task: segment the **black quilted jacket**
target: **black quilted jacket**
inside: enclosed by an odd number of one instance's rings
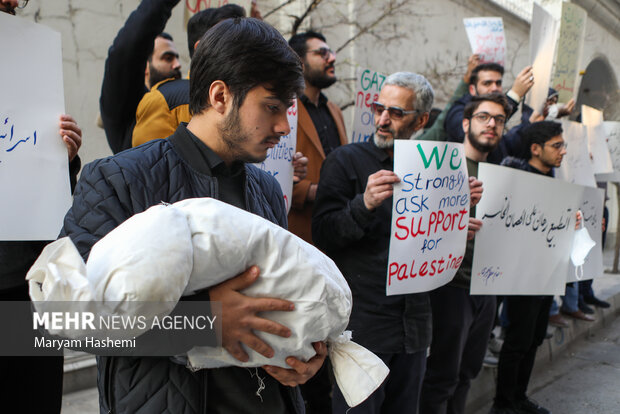
[[[198,197],[218,197],[218,183],[205,169],[205,165],[197,158],[191,138],[183,124],[167,140],[156,140],[105,159],[98,160],[85,166],[75,192],[73,205],[65,217],[63,235],[69,235],[86,261],[93,244],[128,218],[161,202],[173,203],[184,199]],[[205,413],[209,412],[248,413],[303,412],[303,403],[297,388],[283,387],[260,369],[258,372],[272,392],[262,393],[263,401],[255,393],[258,387],[257,379],[248,370],[241,368],[227,368],[193,372],[167,358],[99,357],[98,362],[98,384],[101,413]],[[246,165],[245,209],[287,228],[286,213],[280,188],[275,179],[251,165]]]

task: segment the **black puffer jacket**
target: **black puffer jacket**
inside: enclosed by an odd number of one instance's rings
[[[161,202],[171,203],[194,197],[218,197],[218,184],[215,178],[200,172],[205,166],[200,164],[185,125],[181,125],[169,139],[156,140],[105,159],[98,160],[85,166],[75,192],[73,205],[65,217],[63,232],[71,238],[85,260],[94,243],[131,216]],[[257,391],[257,380],[244,368],[227,368],[193,372],[167,358],[100,357],[98,361],[98,381],[101,413],[205,413],[209,412],[258,413],[282,412],[282,399],[287,412],[304,412],[297,388],[283,387],[263,372],[266,387],[278,387],[275,410],[268,401],[263,402],[250,390]],[[286,228],[286,213],[280,188],[275,179],[251,165],[246,165],[245,196],[247,210]],[[218,394],[217,399],[210,396],[209,391]]]

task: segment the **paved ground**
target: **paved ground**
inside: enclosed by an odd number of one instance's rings
[[[588,337],[578,341],[570,346],[568,350],[550,364],[546,364],[535,369],[530,386],[530,396],[540,404],[546,407],[556,414],[615,414],[620,413],[620,318],[616,318],[611,324]],[[490,403],[482,409],[478,410],[474,414],[487,414],[490,409]]]

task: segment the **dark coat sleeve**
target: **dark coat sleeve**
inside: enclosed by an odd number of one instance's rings
[[[70,237],[85,261],[87,260],[90,250],[95,243],[120,224],[133,215],[134,208],[130,193],[121,169],[114,159],[109,158],[96,161],[85,166],[75,191],[73,203],[65,217],[61,237],[66,236]]]
[[[363,238],[366,234],[374,216],[374,212],[370,211],[364,206],[363,193],[358,192],[357,188],[365,187],[355,175],[343,151],[339,148],[330,154],[323,164],[312,219],[312,234],[314,244],[323,251],[330,253],[345,247]]]
[[[464,133],[462,125],[463,116],[464,110],[466,103],[463,99],[458,99],[452,106],[448,112],[445,119],[444,124],[445,131],[447,135],[447,141],[452,142],[456,142],[463,143],[464,139]]]
[[[141,98],[147,91],[144,81],[144,74],[147,60],[153,49],[154,40],[164,29],[174,7],[181,0],[143,0],[135,11],[130,15],[125,24],[120,30],[108,52],[104,74],[100,99],[100,110],[108,142],[114,154],[131,147],[131,130],[135,121],[135,113]]]

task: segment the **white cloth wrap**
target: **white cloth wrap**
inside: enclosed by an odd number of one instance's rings
[[[316,355],[311,342],[327,341],[336,379],[349,405],[354,406],[362,402],[383,382],[389,371],[383,362],[368,350],[350,341],[350,335],[343,335],[351,312],[352,300],[350,288],[334,262],[313,246],[273,223],[258,216],[211,198],[183,200],[172,205],[157,205],[125,221],[93,246],[86,266],[69,238],[59,239],[46,247],[27,275],[32,301],[39,301],[87,301],[83,308],[98,314],[161,316],[169,314],[180,298],[233,277],[256,264],[261,274],[255,283],[242,292],[248,296],[281,298],[294,302],[296,310],[289,312],[265,312],[264,317],[289,327],[293,333],[288,339],[256,331],[275,350],[275,356],[269,359],[246,347],[250,358],[248,362],[242,363],[220,348],[195,347],[186,354],[192,368],[212,368],[232,365],[254,367],[266,364],[289,368],[284,359],[290,355],[306,361]],[[151,307],[127,308],[122,304],[135,301],[162,303],[156,312]],[[49,331],[59,335],[75,337],[76,331]]]

